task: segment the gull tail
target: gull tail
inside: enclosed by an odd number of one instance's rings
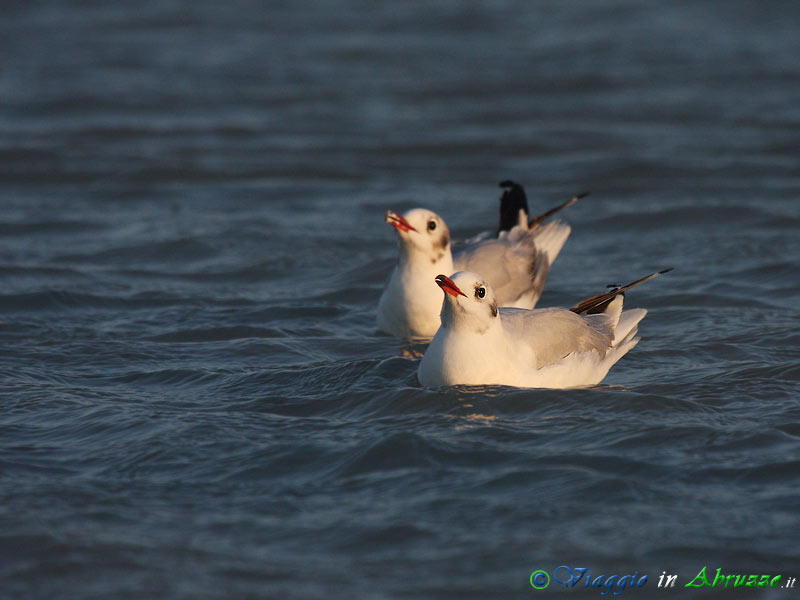
[[[571,227],[567,224],[561,221],[556,220],[543,226],[535,228],[530,234],[530,238],[533,242],[536,248],[537,253],[545,253],[547,257],[548,266],[552,264],[555,260],[571,232]]]
[[[604,363],[607,371],[626,354],[637,345],[640,339],[636,334],[637,332],[635,327],[627,335],[621,338],[615,338],[614,344],[605,356]]]
[[[628,290],[655,277],[673,270],[671,267],[654,273],[621,287],[617,287],[611,291],[601,295],[593,296],[582,301],[570,310],[578,314],[596,314],[605,312],[614,299]]]
[[[574,196],[570,199],[563,203],[530,220],[528,227],[530,229],[539,225],[540,223],[554,214],[570,206],[579,200],[589,195],[591,191],[586,191]]]
[[[624,299],[623,295],[617,295],[609,304],[604,314],[609,320],[614,335],[611,345],[603,359],[603,365],[607,373],[610,368],[626,354],[637,345],[640,340],[638,336],[638,324],[648,312],[644,309],[638,308],[622,311]]]
[[[639,308],[622,311],[616,326],[613,346],[624,344],[627,340],[635,338],[638,332],[638,323],[647,315],[647,310]]]

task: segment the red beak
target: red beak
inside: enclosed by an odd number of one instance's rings
[[[388,211],[385,218],[386,222],[394,227],[398,230],[402,232],[410,231],[417,231],[414,227],[410,225],[406,219],[401,215],[393,211]]]
[[[439,274],[435,279],[436,282],[443,291],[450,294],[455,297],[459,295],[467,297],[456,285],[449,277]]]

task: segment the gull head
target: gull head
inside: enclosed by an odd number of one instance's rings
[[[442,327],[450,327],[467,328],[477,333],[483,333],[499,321],[497,303],[495,293],[482,277],[472,272],[466,271],[460,271],[449,277],[440,274],[434,279],[444,293],[444,301],[442,307],[441,317]]]
[[[396,229],[401,253],[406,256],[418,255],[429,260],[434,264],[450,252],[450,237],[449,230],[443,219],[433,212],[422,208],[415,208],[402,215],[393,211],[387,212],[385,220]]]

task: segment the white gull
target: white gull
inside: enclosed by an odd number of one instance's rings
[[[627,285],[585,300],[571,309],[555,308],[531,310],[498,308],[495,292],[484,278],[472,272],[458,272],[450,278],[440,274],[434,281],[445,294],[441,310],[441,326],[424,355],[418,369],[418,379],[423,386],[432,387],[459,385],[501,385],[542,388],[565,388],[592,385],[601,382],[612,366],[638,343],[638,324],[648,311],[639,308],[622,311],[624,292],[632,287],[670,270],[666,269]]]
[[[399,249],[398,261],[386,285],[378,304],[377,325],[379,330],[399,337],[431,339],[440,326],[441,293],[434,281],[436,274],[464,270],[480,273],[495,291],[498,306],[533,308],[541,295],[550,267],[570,233],[570,226],[560,221],[540,224],[545,218],[576,201],[580,195],[528,222],[526,210],[518,209],[518,222],[508,230],[501,230],[496,238],[483,237],[466,242],[454,255],[448,226],[438,214],[423,208],[415,208],[402,215],[390,210],[384,219],[396,229]],[[503,224],[503,214],[501,210],[501,228]]]

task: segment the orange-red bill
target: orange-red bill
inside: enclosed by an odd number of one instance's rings
[[[408,223],[408,221],[401,215],[393,211],[388,211],[385,218],[386,222],[393,226],[398,230],[404,232],[411,230],[412,231],[416,231],[416,229]]]
[[[452,295],[455,297],[459,295],[467,297],[466,296],[449,277],[439,274],[435,279],[436,282],[443,291]]]

